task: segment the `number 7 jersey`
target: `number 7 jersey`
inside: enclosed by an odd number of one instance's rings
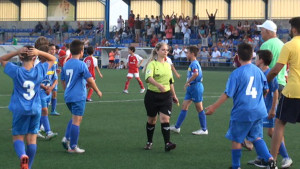
[[[20,67],[10,62],[8,62],[5,67],[4,72],[13,79],[13,81],[14,87],[9,106],[9,110],[14,113],[19,113],[23,115],[34,115],[40,113],[41,113],[41,108],[40,89],[40,85],[42,81],[45,77],[48,70],[48,64],[47,62],[40,64],[37,66],[27,71],[24,67]]]
[[[267,116],[267,112],[265,104],[263,95],[263,91],[268,89],[268,84],[265,76],[263,72],[256,66],[252,64],[248,64],[240,67],[233,71],[230,76],[228,80],[226,85],[225,94],[229,97],[233,98],[233,106],[231,114],[231,121],[239,121],[244,122],[255,121],[263,118]]]

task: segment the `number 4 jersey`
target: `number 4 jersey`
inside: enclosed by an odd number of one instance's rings
[[[41,108],[40,89],[40,85],[42,81],[45,77],[48,69],[48,63],[39,64],[39,65],[27,71],[24,67],[20,67],[10,62],[9,61],[6,65],[4,70],[6,74],[12,78],[13,80],[14,87],[9,107],[9,110],[13,112],[14,113],[19,113],[25,115],[32,115],[36,114],[41,113]]]
[[[64,98],[66,103],[75,102],[86,100],[86,79],[90,78],[91,76],[86,64],[82,61],[78,59],[70,59],[63,67],[61,74],[61,81],[65,81],[66,87],[64,95]]]
[[[263,95],[263,91],[268,89],[268,84],[265,76],[263,72],[256,66],[252,64],[248,64],[238,68],[232,72],[227,82],[226,87],[225,94],[232,98],[233,98],[233,106],[231,114],[231,120],[234,121],[245,121],[243,122],[250,121],[255,121],[263,118],[267,116],[267,112],[265,104]]]

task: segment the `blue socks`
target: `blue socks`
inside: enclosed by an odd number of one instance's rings
[[[52,107],[51,105],[51,107],[52,111],[50,112],[54,112],[56,109],[57,99],[55,98],[54,100],[52,97],[51,102]]]
[[[22,155],[26,155],[25,150],[25,148],[24,141],[19,140],[15,140],[13,144],[14,144],[14,147],[15,151],[19,158],[21,158]]]
[[[232,149],[232,169],[238,169],[240,166],[240,160],[242,153],[241,154],[241,149]]]
[[[261,139],[254,141],[253,144],[256,150],[258,156],[262,158],[265,162],[268,162],[269,160],[272,156],[269,152],[269,151],[266,144],[263,139]]]
[[[279,149],[279,154],[284,158],[289,158],[289,154],[288,156],[287,150],[284,144],[284,142],[282,142]]]
[[[79,135],[79,126],[77,126],[73,124],[71,125],[70,136],[70,145],[71,149],[73,149],[77,146]]]
[[[33,163],[37,148],[37,145],[35,144],[29,144],[31,145],[27,145],[27,151],[26,152],[29,158],[29,169],[31,168]]]
[[[70,140],[70,134],[72,123],[72,119],[71,119],[68,124],[66,129],[65,136],[67,140]]]
[[[180,128],[180,127],[182,124],[186,116],[187,112],[187,110],[181,110],[180,115],[179,115],[176,123],[175,128],[178,128],[176,129]]]
[[[50,126],[49,120],[48,116],[41,116],[41,123],[44,127],[46,133],[50,131],[51,131]]]
[[[203,131],[206,131],[207,130],[206,125],[206,116],[204,110],[202,110],[202,111],[198,113],[198,117],[199,119],[200,125]]]

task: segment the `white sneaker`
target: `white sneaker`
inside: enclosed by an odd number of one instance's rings
[[[281,168],[287,168],[291,166],[293,162],[291,158],[283,158],[281,164]]]
[[[37,134],[37,137],[40,138],[46,139],[44,138],[46,137],[41,134],[41,130],[39,130]]]
[[[69,148],[68,151],[68,153],[80,153],[78,154],[83,153],[86,151],[84,149],[80,149],[77,145],[74,149]]]
[[[173,124],[171,127],[170,125],[170,130],[176,133],[180,133],[180,128],[176,128]]]
[[[128,90],[123,90],[123,94],[124,93],[128,94],[129,93]]]
[[[45,139],[49,140],[57,136],[58,134],[59,133],[54,133],[51,131],[50,131],[46,133]]]
[[[205,131],[201,129],[198,130],[191,133],[194,135],[207,135],[208,134],[208,130],[205,130]]]
[[[66,139],[68,138],[64,137],[63,136],[62,143],[63,147],[67,150],[70,149],[70,141]]]
[[[145,89],[141,89],[140,92],[140,93],[144,93]]]
[[[45,130],[43,125],[40,126],[40,131],[44,132]]]

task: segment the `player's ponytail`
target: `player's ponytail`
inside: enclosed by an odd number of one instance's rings
[[[153,49],[148,60],[143,69],[143,71],[144,73],[148,65],[151,61],[156,60],[158,55],[157,52],[163,45],[167,45],[167,44],[163,42],[160,42],[156,44],[155,48],[153,48]]]

